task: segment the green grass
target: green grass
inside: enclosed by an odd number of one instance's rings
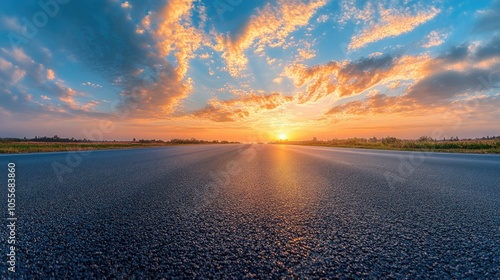
[[[455,141],[426,141],[404,140],[397,139],[393,141],[380,141],[372,142],[361,139],[347,139],[343,140],[315,141],[299,141],[275,142],[275,144],[284,144],[351,148],[377,149],[386,150],[424,151],[437,152],[468,153],[493,154],[500,154],[500,140],[477,140]],[[0,154],[13,153],[26,153],[49,152],[72,151],[95,150],[114,149],[143,148],[163,146],[172,146],[177,144],[165,143],[148,143],[126,142],[33,142],[20,142],[0,141]]]
[[[500,154],[500,140],[475,140],[453,141],[426,141],[404,140],[397,139],[396,141],[388,143],[382,143],[382,141],[370,142],[357,139],[347,139],[345,140],[315,141],[305,141],[275,142],[275,144],[288,144],[297,145],[320,146],[333,147],[356,148],[372,149],[391,150],[416,151],[437,152],[466,153],[493,154]]]
[[[143,143],[121,142],[78,142],[74,143],[48,142],[0,142],[0,153],[25,153],[48,152],[73,151],[93,150],[114,149],[141,148],[164,146],[172,146],[175,144],[161,143]]]

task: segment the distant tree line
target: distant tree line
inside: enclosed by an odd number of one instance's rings
[[[36,136],[33,138],[29,138],[23,137],[25,138],[0,138],[0,141],[11,142],[91,142],[91,140],[85,139],[76,139],[72,137],[73,138],[61,138],[56,135],[52,137],[43,136],[43,137]]]
[[[215,140],[210,141],[202,140],[198,140],[194,138],[190,138],[192,139],[173,139],[169,141],[169,143],[176,144],[238,144],[241,142],[237,142],[222,140],[223,141]]]
[[[141,139],[136,141],[134,137],[133,142],[144,143],[159,143],[180,144],[238,144],[241,142],[235,142],[223,140],[222,141],[216,140],[209,141],[205,140],[198,140],[194,138],[188,139],[179,139],[177,138],[169,140],[171,141],[167,141],[152,139],[151,140]]]
[[[310,140],[295,141],[285,140],[279,140],[269,143],[274,144],[286,143],[289,144],[300,144],[329,145],[345,145],[368,144],[379,144],[383,145],[392,146],[400,144],[404,142],[450,142],[467,141],[490,140],[500,140],[500,136],[488,136],[474,139],[470,138],[466,138],[460,139],[458,136],[439,139],[435,139],[429,136],[422,136],[417,139],[402,139],[390,136],[386,137],[380,138],[375,137],[369,138],[356,138],[358,137],[344,139],[340,139],[318,140],[315,136]]]
[[[135,138],[130,142],[141,143],[154,143],[177,144],[239,144],[240,142],[229,141],[223,140],[222,141],[216,140],[209,141],[203,140],[198,140],[194,138],[188,139],[178,139],[176,138],[169,141],[166,141],[158,139],[143,139],[137,140]],[[84,138],[85,139],[65,138],[61,138],[56,135],[52,137],[43,136],[43,137],[36,136],[33,138],[0,138],[0,141],[5,142],[97,142]],[[108,141],[98,141],[101,142],[110,142]]]
[[[439,150],[443,151],[450,150],[477,150],[500,151],[500,136],[486,137],[471,139],[460,139],[457,137],[452,137],[440,139],[434,139],[428,136],[424,136],[413,140],[401,139],[394,137],[385,137],[380,139],[375,137],[369,138],[355,138],[341,139],[319,140],[315,137],[310,140],[300,141],[281,141],[271,142],[271,144],[282,144],[303,145],[324,146],[340,147],[363,148],[386,149],[421,150],[430,150],[428,151]]]

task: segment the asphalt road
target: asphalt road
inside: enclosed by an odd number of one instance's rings
[[[250,145],[202,145],[79,153],[55,153],[0,156],[1,213],[7,218],[7,163],[16,163],[16,274],[7,272],[7,220],[3,219],[3,231],[0,240],[2,278],[56,278],[60,279],[150,277],[179,278],[299,278],[440,278],[500,278],[500,156],[402,152],[254,144]]]

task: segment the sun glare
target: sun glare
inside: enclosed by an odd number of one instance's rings
[[[288,137],[284,134],[280,134],[279,137],[280,140],[286,140],[287,138]]]

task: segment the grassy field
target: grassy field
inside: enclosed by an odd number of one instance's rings
[[[5,153],[26,153],[47,152],[70,151],[95,150],[112,149],[141,148],[164,146],[172,146],[176,144],[164,143],[145,143],[123,142],[6,142],[0,141],[0,154]]]
[[[271,143],[273,144],[282,144],[333,147],[356,148],[390,150],[420,151],[441,152],[493,154],[500,154],[500,140],[471,140],[449,141],[424,141],[395,139],[371,141],[364,139],[344,139],[336,140],[318,141],[281,141]],[[112,142],[20,142],[0,141],[0,154],[15,153],[57,152],[62,151],[74,151],[93,150],[116,149],[139,148],[180,145],[182,144],[165,143]]]
[[[334,147],[357,148],[373,149],[392,150],[417,151],[442,152],[463,153],[496,154],[500,154],[500,140],[471,140],[449,141],[428,141],[406,140],[397,139],[390,141],[370,141],[362,139],[347,139],[343,140],[313,141],[289,141],[285,142],[281,141],[272,143],[275,144],[287,144],[298,145],[319,146]]]

